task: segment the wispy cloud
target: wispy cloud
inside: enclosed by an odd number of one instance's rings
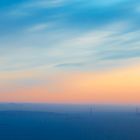
[[[136,12],[140,4],[139,1],[134,1],[126,0],[120,1],[116,0],[104,2],[100,1],[101,0],[95,2],[83,0],[70,1],[62,0],[38,0],[32,1],[25,1],[22,3],[16,3],[10,7],[4,8],[3,12],[7,16],[2,16],[0,20],[1,21],[0,30],[1,28],[0,39],[0,71],[12,71],[27,70],[39,68],[44,69],[49,68],[49,71],[58,70],[70,70],[77,67],[80,70],[91,70],[99,69],[101,70],[106,67],[118,66],[121,61],[125,61],[125,65],[130,65],[126,61],[131,62],[129,61],[135,59],[139,60],[140,54],[140,30],[138,12]]]
[[[28,31],[31,32],[35,32],[44,31],[50,26],[46,23],[47,24],[44,23],[40,24],[42,23],[35,25],[29,28]]]

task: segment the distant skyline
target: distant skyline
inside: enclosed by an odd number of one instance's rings
[[[98,0],[44,0],[1,0],[0,3],[0,81],[0,102],[23,102],[68,103],[85,103],[118,104],[138,104],[140,101],[140,0],[110,0],[106,1]]]

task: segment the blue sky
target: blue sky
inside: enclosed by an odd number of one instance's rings
[[[139,99],[140,87],[139,83],[140,75],[139,73],[140,69],[140,0],[80,0],[0,0],[0,102],[58,102],[62,103],[75,102],[86,102],[115,103],[128,103],[128,101],[132,103],[139,103]]]
[[[97,1],[93,0],[85,1],[87,0],[11,0],[2,0],[0,3],[0,43],[0,71],[12,71],[27,70],[39,68],[43,70],[48,69],[49,71],[56,70],[89,70],[93,71],[96,70],[102,70],[108,68],[118,67],[124,65],[128,65],[131,63],[139,63],[140,51],[140,2],[137,0],[110,0],[106,1],[98,0]]]

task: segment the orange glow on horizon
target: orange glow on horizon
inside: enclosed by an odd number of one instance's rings
[[[63,75],[63,73],[57,75],[56,80],[53,76],[53,82],[49,84],[45,83],[37,86],[23,88],[19,87],[15,87],[15,90],[13,91],[2,94],[0,94],[0,101],[5,102],[37,102],[58,103],[105,103],[132,104],[136,104],[140,102],[140,67],[130,67],[132,68],[127,68],[109,71],[107,72],[87,72],[73,73],[73,72],[66,74]]]

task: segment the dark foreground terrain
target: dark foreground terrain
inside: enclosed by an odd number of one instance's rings
[[[140,140],[140,116],[135,114],[134,112],[94,112],[92,114],[84,113],[79,114],[65,113],[59,113],[28,111],[0,111],[0,140]]]

